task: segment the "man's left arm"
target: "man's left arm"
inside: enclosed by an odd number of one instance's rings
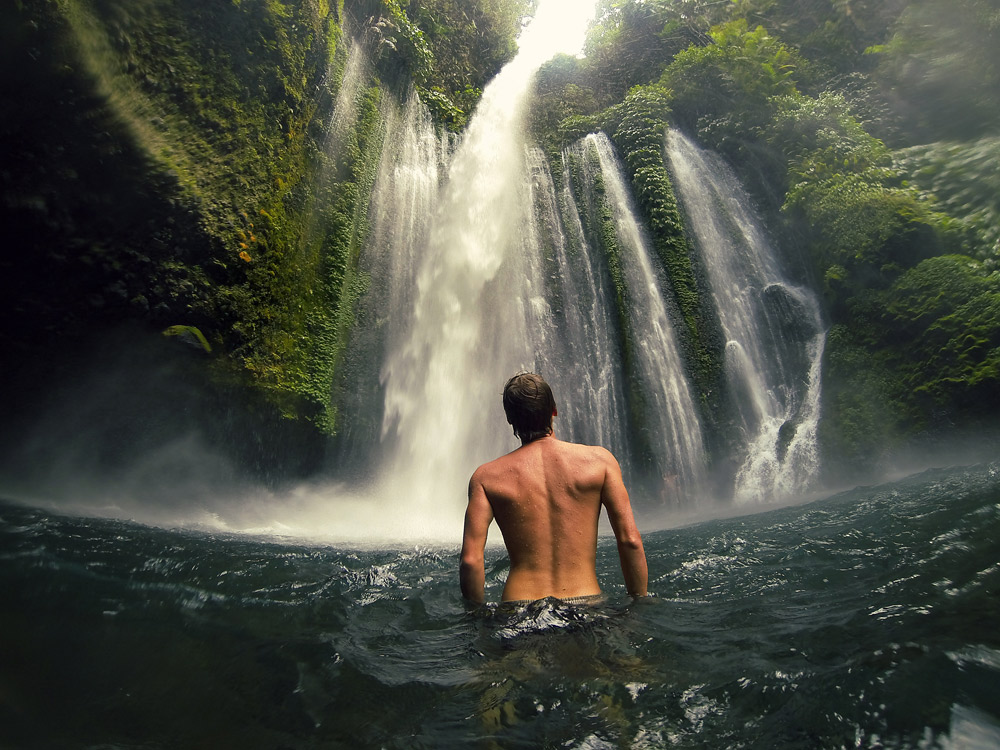
[[[489,527],[493,519],[493,512],[477,472],[470,481],[468,506],[466,510],[460,568],[460,583],[463,597],[477,604],[485,603],[485,576],[484,553]]]
[[[623,481],[619,464],[609,452],[604,451],[606,458],[606,472],[604,485],[601,494],[601,502],[605,506],[617,543],[621,567],[628,592],[632,597],[643,597],[648,595],[648,569],[642,539],[635,522],[627,491]]]

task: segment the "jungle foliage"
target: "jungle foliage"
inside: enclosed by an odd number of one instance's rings
[[[330,390],[365,281],[356,261],[367,230],[365,207],[383,136],[379,102],[414,86],[443,128],[462,129],[487,82],[511,56],[529,0],[234,0],[206,3],[193,0],[19,0],[0,9],[0,145],[4,150],[0,195],[7,249],[0,260],[0,291],[7,305],[0,342],[19,359],[55,352],[66,339],[128,319],[190,343],[214,381],[255,395],[260,408],[330,433],[338,427]],[[1000,186],[1000,10],[992,0],[602,0],[583,58],[558,57],[545,66],[538,79],[529,127],[553,162],[564,147],[594,128],[606,131],[621,154],[684,323],[684,349],[703,403],[710,403],[721,368],[721,345],[661,154],[665,127],[679,127],[731,160],[807,282],[823,290],[830,329],[825,370],[823,446],[829,467],[870,465],[911,441],[1000,417],[998,221]],[[375,65],[352,95],[354,123],[334,139],[329,123],[348,60],[348,42],[364,45]]]
[[[310,424],[324,433],[336,430],[336,411],[329,394],[365,280],[357,271],[357,256],[367,231],[366,209],[383,136],[379,99],[405,90],[413,82],[444,125],[460,128],[485,83],[514,52],[514,38],[527,3],[385,0],[233,0],[208,4],[191,0],[44,0],[6,5],[0,13],[0,49],[5,72],[0,87],[0,142],[6,158],[0,174],[0,203],[9,247],[1,260],[0,289],[9,311],[0,330],[0,341],[20,361],[43,364],[59,356],[60,344],[131,320],[195,345],[213,382],[228,393],[253,393],[254,409]],[[349,97],[354,121],[334,133],[330,124],[352,39],[369,50],[377,68]]]
[[[523,21],[538,0],[482,0],[472,3],[455,0],[361,0],[348,5],[348,14],[355,19],[354,25],[362,27],[367,41],[374,47],[382,70],[407,85],[412,81],[422,99],[439,121],[454,130],[460,130],[466,123],[486,84],[516,52],[516,37]]]
[[[682,0],[606,0],[583,60],[560,59],[542,70],[535,124],[551,153],[592,127],[615,132],[606,114],[624,106],[641,89],[658,91],[671,122],[732,162],[777,234],[805,262],[802,273],[823,291],[830,328],[826,354],[822,441],[830,471],[871,467],[915,440],[935,440],[959,425],[995,423],[997,418],[998,294],[997,211],[1000,115],[996,108],[1000,12],[990,0],[859,2],[817,0]],[[626,162],[634,145],[616,136]]]

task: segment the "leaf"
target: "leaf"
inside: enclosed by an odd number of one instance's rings
[[[190,343],[192,337],[196,341],[196,345],[200,345],[207,353],[211,353],[212,349],[211,346],[201,331],[196,326],[179,325],[175,325],[169,327],[162,332],[164,336],[172,337],[179,336]]]

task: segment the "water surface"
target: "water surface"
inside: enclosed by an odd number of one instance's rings
[[[457,586],[457,546],[342,548],[292,540],[154,528],[120,520],[81,518],[13,504],[0,504],[0,634],[0,746],[14,748],[163,748],[196,747],[287,748],[631,748],[998,747],[1000,741],[1000,465],[930,471],[893,483],[851,491],[809,504],[645,534],[653,598],[633,603],[624,593],[612,539],[601,540],[597,567],[608,602],[588,609],[545,599],[518,613],[464,607]],[[498,597],[507,568],[502,549],[489,548],[487,596]]]

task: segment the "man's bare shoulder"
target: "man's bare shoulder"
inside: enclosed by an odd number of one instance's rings
[[[607,449],[601,446],[583,444],[559,441],[559,446],[562,451],[579,459],[591,462],[597,462],[617,467],[618,463],[613,454]]]
[[[495,459],[477,467],[473,473],[470,481],[474,483],[481,483],[483,479],[497,472],[498,468],[495,464],[502,459]]]
[[[537,465],[536,461],[544,462],[555,459],[561,462],[568,460],[572,464],[579,466],[584,464],[619,471],[619,465],[613,454],[604,447],[558,440],[553,437],[527,444],[511,452],[479,466],[472,475],[471,482],[481,484],[489,484],[492,479],[514,472]]]
[[[516,455],[518,451],[514,451],[487,462],[479,466],[474,472],[470,480],[471,483],[485,484],[489,482],[489,480],[510,471],[511,468],[519,462],[518,458]]]

